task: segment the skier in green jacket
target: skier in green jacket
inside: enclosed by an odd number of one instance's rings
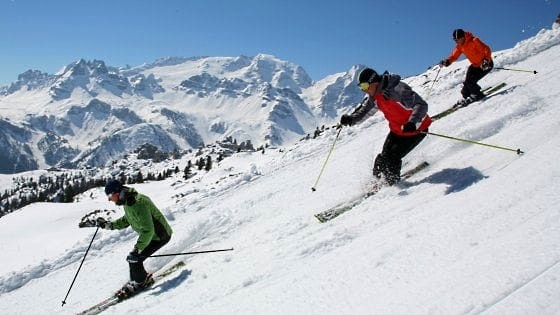
[[[143,265],[143,261],[170,241],[172,230],[166,219],[150,199],[149,197],[139,193],[131,187],[124,186],[118,181],[113,179],[106,182],[105,191],[109,200],[118,205],[124,205],[124,216],[114,221],[108,221],[102,218],[98,218],[97,225],[103,229],[118,230],[123,229],[129,226],[140,235],[133,249],[126,258],[130,268],[130,281],[116,294],[120,297],[125,298],[133,294],[139,289],[147,287],[153,283],[152,275],[147,273]]]

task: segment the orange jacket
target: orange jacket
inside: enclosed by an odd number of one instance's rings
[[[455,61],[459,58],[463,53],[473,66],[480,67],[483,59],[492,60],[491,51],[490,47],[483,43],[479,38],[474,36],[471,32],[465,32],[465,39],[463,45],[457,44],[453,50],[451,54],[447,59],[451,63]]]

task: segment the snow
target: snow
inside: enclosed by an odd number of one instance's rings
[[[338,131],[329,128],[321,137],[278,150],[233,155],[209,172],[186,182],[179,177],[133,186],[159,204],[174,230],[172,241],[157,254],[229,248],[234,251],[186,256],[152,258],[146,261],[146,269],[155,271],[181,260],[187,265],[144,293],[107,310],[106,314],[502,314],[560,314],[560,165],[557,161],[560,150],[559,130],[560,29],[543,30],[537,36],[506,51],[496,52],[496,66],[538,70],[537,74],[496,69],[480,82],[485,87],[504,81],[509,85],[494,96],[434,122],[429,131],[525,151],[524,154],[430,136],[405,158],[404,171],[425,160],[432,164],[400,186],[389,187],[332,221],[319,224],[313,214],[361,195],[372,184],[371,169],[373,159],[380,150],[389,127],[379,113],[357,127],[343,128],[315,192],[311,190]],[[0,304],[5,314],[69,314],[81,311],[115,292],[128,278],[127,254],[137,238],[131,230],[98,232],[64,307],[60,306],[95,231],[76,227],[82,216],[96,209],[113,209],[117,218],[123,211],[107,201],[100,188],[95,190],[92,198],[82,198],[74,204],[35,203],[0,219]],[[467,64],[464,60],[442,70],[428,100],[432,116],[447,108],[459,98],[460,84]],[[421,85],[421,76],[407,79],[423,95],[431,84]],[[434,69],[422,75],[434,79]],[[3,175],[0,182],[6,186],[10,181]]]

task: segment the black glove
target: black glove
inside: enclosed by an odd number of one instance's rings
[[[451,63],[448,59],[444,59],[440,61],[439,64],[440,67],[446,67],[450,65]]]
[[[351,116],[346,114],[345,114],[341,116],[340,124],[343,125],[351,126],[353,124],[353,120]]]
[[[128,263],[134,264],[135,263],[141,262],[143,260],[143,256],[138,252],[138,249],[134,248],[133,251],[130,252],[126,259]]]
[[[402,131],[405,132],[413,132],[417,130],[416,125],[416,124],[409,121],[404,125],[403,126]]]
[[[95,222],[97,227],[99,227],[103,229],[112,229],[112,225],[110,221],[108,221],[105,219],[101,217],[98,217]]]
[[[487,59],[483,59],[480,67],[482,69],[480,70],[486,71],[490,70],[492,68],[490,63]]]

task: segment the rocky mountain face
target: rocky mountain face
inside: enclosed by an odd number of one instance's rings
[[[196,148],[230,137],[240,141],[251,141],[255,146],[268,145],[285,145],[311,132],[320,124],[334,123],[342,110],[359,102],[362,94],[355,86],[357,66],[344,73],[334,75],[314,83],[300,66],[266,55],[258,55],[253,57],[214,57],[168,58],[134,68],[122,68],[110,67],[100,60],[87,61],[83,59],[70,64],[54,75],[32,70],[19,75],[17,81],[0,89],[0,143],[4,149],[0,154],[0,173],[12,173],[54,166],[69,168],[106,165],[145,144],[153,145],[163,152],[170,152]]]

